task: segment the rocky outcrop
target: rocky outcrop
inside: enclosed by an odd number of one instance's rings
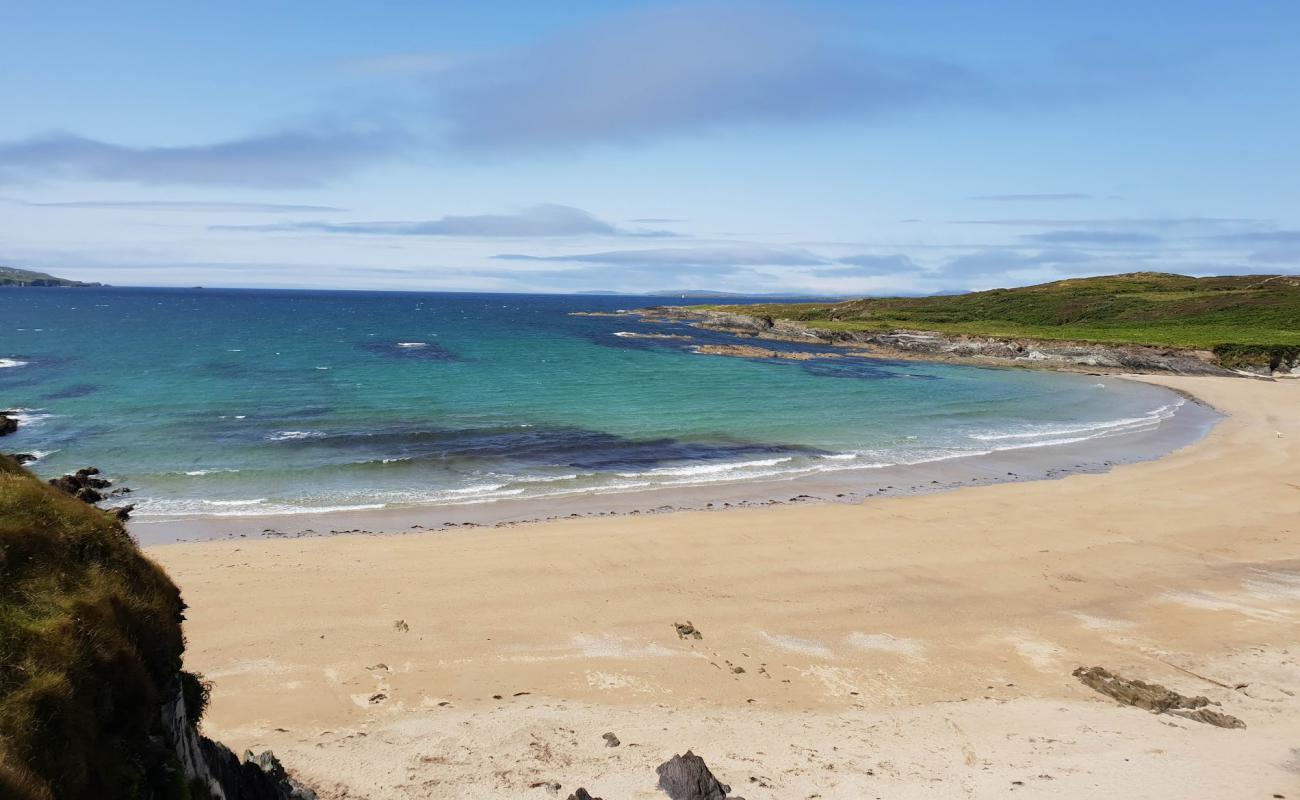
[[[831,358],[842,358],[840,353],[817,353],[801,351],[781,351],[749,345],[701,345],[692,348],[695,353],[703,355],[718,355],[745,358],[768,358],[803,361]]]
[[[114,495],[128,494],[131,490],[125,486],[105,493],[113,485],[111,480],[100,477],[100,471],[95,467],[87,467],[48,481],[50,485],[88,504],[94,505]],[[112,509],[119,519],[125,521],[134,507],[129,505]]]
[[[2,436],[14,433],[18,430],[18,420],[13,416],[14,412],[10,411],[0,411],[0,436]]]
[[[241,761],[230,749],[199,734],[178,684],[175,690],[162,707],[162,723],[166,744],[178,761],[188,784],[200,784],[213,800],[318,800],[315,792],[290,777],[270,750],[257,755],[248,750]]]
[[[669,760],[659,766],[656,771],[659,776],[658,788],[665,792],[671,800],[728,800],[730,787],[719,782],[708,768],[703,759],[688,750],[684,755],[675,755]],[[733,796],[730,800],[744,800]]]
[[[1217,704],[1203,696],[1188,697],[1160,685],[1121,677],[1101,667],[1078,667],[1072,674],[1085,685],[1122,703],[1140,708],[1159,714],[1168,714],[1224,728],[1245,728],[1245,722],[1235,717],[1209,707]]]
[[[1072,341],[1009,338],[939,333],[932,331],[901,329],[882,331],[831,331],[792,321],[765,316],[680,308],[647,309],[647,318],[689,323],[697,327],[746,337],[849,347],[864,355],[887,358],[903,358],[1075,370],[1202,375],[1239,375],[1241,371],[1219,365],[1214,352],[1153,346],[1104,344]],[[1287,362],[1287,371],[1297,368]]]

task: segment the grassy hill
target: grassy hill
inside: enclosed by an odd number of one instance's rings
[[[177,774],[159,768],[156,738],[161,721],[160,700],[177,679],[184,645],[181,626],[184,608],[178,589],[161,569],[142,554],[116,518],[47,485],[0,454],[0,797],[22,800],[60,800],[70,798],[180,797],[186,788],[158,784],[160,775]]]
[[[102,285],[97,283],[87,283],[60,278],[44,273],[11,267],[0,266],[0,286],[86,287]]]
[[[813,327],[835,330],[868,331],[907,328],[958,334],[1166,346],[1214,350],[1226,364],[1237,354],[1252,359],[1267,351],[1300,349],[1300,276],[1257,275],[1197,278],[1163,273],[1133,273],[1103,277],[1072,279],[1021,288],[992,290],[962,295],[909,298],[873,298],[829,304],[816,303],[713,306],[709,308],[804,322]]]

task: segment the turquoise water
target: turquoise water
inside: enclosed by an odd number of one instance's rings
[[[995,451],[1042,447],[1151,431],[1183,401],[1164,390],[1093,377],[868,359],[752,360],[696,354],[695,345],[735,341],[721,334],[621,317],[572,316],[569,312],[612,310],[662,303],[662,299],[625,297],[139,289],[0,289],[0,408],[21,409],[22,428],[0,447],[41,456],[31,467],[48,476],[92,464],[134,488],[135,517],[238,516],[428,504],[446,504],[739,481],[935,461]],[[618,333],[682,334],[693,339],[642,339]],[[773,348],[831,352],[824,348],[768,343]]]

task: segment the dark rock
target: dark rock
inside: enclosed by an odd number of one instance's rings
[[[269,751],[256,755],[247,750],[242,763],[226,746],[203,737],[200,742],[201,753],[212,777],[220,786],[227,800],[317,800],[316,793],[289,776],[273,753]]]
[[[87,503],[93,505],[102,501],[109,495],[119,495],[129,493],[131,489],[124,487],[113,490],[106,495],[101,490],[110,489],[112,482],[99,476],[101,471],[94,467],[78,469],[75,473],[63,475],[48,481],[50,485]],[[124,506],[113,511],[120,520],[126,520],[135,506]]]
[[[619,747],[622,743],[615,734],[611,732],[605,732],[602,737],[605,741],[607,747]]]
[[[14,453],[9,455],[20,465],[30,463],[36,461],[37,457],[33,454],[25,453]]]
[[[659,776],[658,788],[665,792],[672,800],[727,800],[730,787],[719,782],[708,768],[703,759],[688,750],[684,755],[677,755],[659,766],[656,771]],[[730,800],[743,800],[743,798],[734,797]]]
[[[574,793],[570,794],[567,800],[602,800],[601,798],[592,796],[585,788],[579,788]]]
[[[14,433],[18,430],[18,421],[9,415],[10,412],[0,412],[0,436],[2,436]]]
[[[702,639],[702,634],[689,620],[684,623],[674,623],[675,629],[679,638],[684,639],[690,638],[695,639]]]
[[[1072,674],[1087,686],[1122,703],[1158,713],[1169,714],[1225,728],[1246,728],[1245,723],[1239,719],[1208,707],[1216,704],[1203,696],[1188,697],[1160,685],[1122,678],[1101,667],[1078,668]]]
[[[92,505],[103,500],[104,496],[95,489],[89,486],[81,486],[73,495],[78,499]]]

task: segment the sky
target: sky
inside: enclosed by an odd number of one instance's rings
[[[915,2],[438,2],[246,1],[0,2],[0,263],[117,285],[547,292],[693,290],[834,295],[917,294],[1014,286],[1080,276],[1151,270],[1196,275],[1300,272],[1300,5],[1292,2],[919,0]]]

